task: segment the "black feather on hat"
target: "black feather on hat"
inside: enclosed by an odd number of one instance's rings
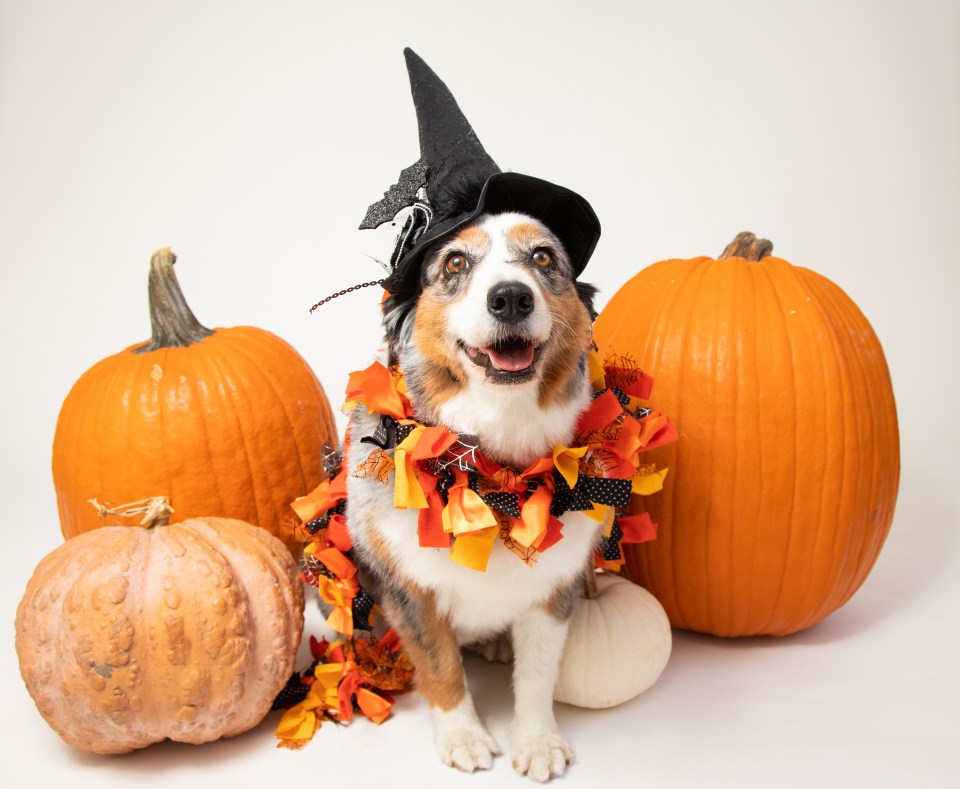
[[[368,229],[393,220],[401,210],[410,209],[390,260],[391,274],[383,281],[383,287],[399,299],[415,295],[420,289],[420,272],[423,254],[430,243],[471,221],[482,213],[522,212],[541,220],[563,243],[577,276],[583,271],[599,239],[600,227],[596,214],[585,199],[566,188],[526,175],[502,172],[483,147],[448,88],[416,53],[407,47],[404,51],[418,121],[421,156],[418,162],[402,171],[398,183],[391,187],[382,199],[369,207],[360,228]]]

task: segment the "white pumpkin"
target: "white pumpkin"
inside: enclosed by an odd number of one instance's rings
[[[604,573],[596,575],[597,596],[578,599],[572,616],[566,647],[553,697],[558,701],[586,708],[608,708],[632,699],[654,684],[666,666],[671,651],[672,639],[670,624],[664,609],[652,594],[627,580],[612,574]]]

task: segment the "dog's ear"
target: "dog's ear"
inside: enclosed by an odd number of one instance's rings
[[[594,298],[598,291],[597,287],[591,284],[575,281],[574,283],[578,296],[587,309],[590,315],[592,321],[596,320],[598,314],[595,310],[594,305]]]
[[[413,318],[417,301],[416,296],[408,296],[404,298],[391,294],[382,303],[382,319],[387,347],[389,365],[398,364],[400,349],[409,342],[413,325]]]

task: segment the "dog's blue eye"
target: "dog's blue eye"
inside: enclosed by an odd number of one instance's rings
[[[531,259],[538,267],[545,268],[549,267],[553,262],[552,257],[548,251],[539,247],[532,254]]]
[[[448,274],[457,274],[462,272],[469,268],[470,263],[467,257],[459,253],[453,253],[447,257],[445,264],[445,269]]]

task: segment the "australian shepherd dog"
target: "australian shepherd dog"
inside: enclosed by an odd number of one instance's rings
[[[568,256],[555,234],[538,219],[516,213],[486,214],[434,243],[425,253],[419,294],[402,302],[391,296],[383,305],[387,355],[405,374],[407,393],[420,423],[445,426],[455,433],[475,436],[485,456],[519,470],[572,440],[578,417],[592,403],[586,357],[592,346],[593,287],[577,282]],[[349,477],[349,522],[359,563],[376,578],[379,598],[390,624],[396,628],[415,667],[417,687],[432,709],[436,748],[442,761],[465,771],[490,768],[500,749],[478,716],[465,680],[460,651],[464,645],[510,637],[514,661],[515,713],[511,729],[511,755],[515,769],[539,782],[563,774],[573,755],[554,718],[553,695],[570,614],[598,540],[598,524],[577,511],[564,514],[563,540],[538,556],[534,568],[497,543],[483,573],[450,561],[449,550],[419,546],[415,511],[395,509],[392,489],[372,480]],[[350,434],[357,437],[374,433],[378,417],[359,406],[351,415]],[[354,439],[347,461],[355,468],[370,450]]]

